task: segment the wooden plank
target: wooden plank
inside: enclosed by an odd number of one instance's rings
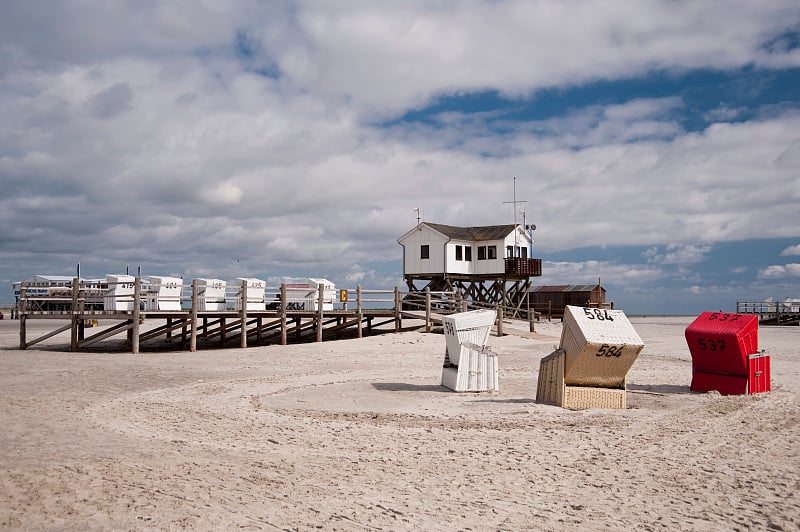
[[[73,326],[72,321],[71,322],[51,332],[44,335],[29,342],[24,343],[24,349],[58,334],[72,328]],[[21,320],[24,320],[25,316],[21,316]],[[22,342],[25,341],[23,336]]]

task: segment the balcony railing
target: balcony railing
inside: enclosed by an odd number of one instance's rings
[[[515,258],[505,258],[505,274],[510,275],[523,277],[540,276],[542,275],[542,259],[534,259],[514,257]]]

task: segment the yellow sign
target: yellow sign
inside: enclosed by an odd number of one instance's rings
[[[342,289],[341,291],[340,289],[340,298],[339,296],[340,302],[347,302],[348,298],[348,292],[346,289]]]

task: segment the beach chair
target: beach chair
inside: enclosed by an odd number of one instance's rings
[[[692,378],[689,390],[701,392],[716,391],[724,395],[737,395],[770,392],[770,356],[758,351],[758,319],[757,315],[714,312],[703,312],[685,329],[685,336],[692,359]]]
[[[618,310],[566,306],[559,348],[541,360],[537,389],[537,402],[571,409],[602,408],[626,408],[626,382],[627,374],[643,348],[644,344],[623,312]]]
[[[495,312],[490,310],[476,310],[444,316],[443,323],[446,345],[442,374],[441,385],[457,392],[499,391],[499,372],[497,356],[486,347],[491,328],[496,318]]]

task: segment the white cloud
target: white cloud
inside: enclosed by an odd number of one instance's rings
[[[733,108],[725,104],[721,104],[716,108],[711,110],[703,114],[704,119],[709,122],[725,122],[734,120],[742,114],[743,109],[737,108]]]
[[[758,277],[764,279],[775,279],[800,277],[800,264],[796,263],[792,263],[784,265],[772,265],[759,271],[758,273]]]
[[[204,187],[200,192],[200,197],[208,203],[224,205],[236,205],[240,203],[243,193],[240,187],[233,183],[227,181],[209,188]]]
[[[799,244],[792,246],[788,247],[782,251],[780,255],[783,256],[796,256],[800,255],[800,244]]]
[[[445,96],[487,90],[535,103],[540,90],[633,78],[649,71],[679,72],[694,68],[800,65],[797,50],[761,46],[765,36],[778,35],[800,20],[797,2],[667,2],[645,1],[628,4],[541,2],[406,2],[390,4],[243,1],[232,5],[204,1],[186,9],[159,3],[90,4],[11,2],[0,19],[0,169],[3,193],[0,197],[0,259],[26,251],[32,234],[39,249],[60,253],[61,263],[99,254],[112,262],[177,261],[197,271],[243,274],[234,267],[284,271],[328,269],[351,281],[380,282],[375,262],[398,270],[401,251],[395,240],[417,221],[413,208],[421,208],[429,221],[468,225],[510,222],[511,176],[517,176],[518,198],[526,200],[527,221],[537,223],[537,254],[580,246],[630,244],[653,246],[648,267],[586,262],[578,266],[552,265],[554,278],[592,283],[598,275],[644,284],[664,275],[655,264],[696,264],[709,251],[704,241],[795,236],[800,223],[800,114],[781,108],[747,123],[717,124],[699,133],[684,132],[675,116],[687,110],[681,97],[641,98],[573,109],[555,118],[522,122],[514,114],[443,112],[434,125],[375,125]],[[48,261],[5,261],[25,270]],[[782,212],[780,225],[763,212]],[[237,50],[237,38],[248,43],[249,51]]]
[[[664,271],[658,268],[635,264],[620,264],[602,261],[560,262],[544,261],[543,266],[543,277],[536,280],[535,284],[546,284],[550,285],[567,284],[595,284],[599,276],[603,284],[610,284],[636,286],[643,286],[665,277]]]
[[[702,262],[711,250],[711,245],[679,245],[673,244],[666,247],[664,253],[659,253],[656,247],[647,250],[644,255],[648,262],[667,265],[672,264],[690,264]]]

